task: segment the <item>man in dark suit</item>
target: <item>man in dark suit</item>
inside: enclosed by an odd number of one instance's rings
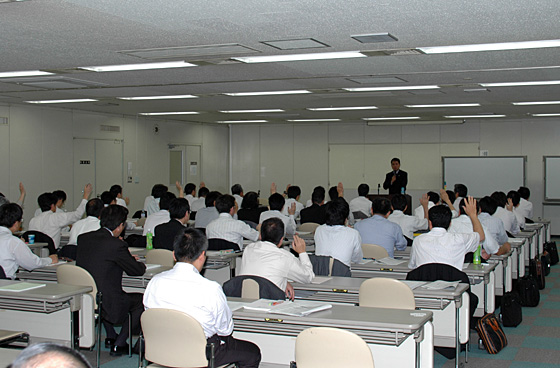
[[[173,251],[173,246],[175,237],[185,226],[189,219],[190,213],[190,208],[188,200],[184,198],[176,198],[171,201],[169,209],[171,219],[169,222],[156,226],[153,244],[154,248],[159,249],[167,249]]]
[[[326,222],[326,207],[324,206],[325,190],[323,187],[318,187],[313,190],[312,196],[312,204],[311,206],[301,210],[300,215],[300,220],[301,224],[312,222],[317,223],[321,225]]]
[[[129,252],[127,244],[118,237],[126,227],[127,209],[118,205],[110,205],[101,211],[99,230],[82,234],[78,238],[76,265],[86,269],[93,277],[99,290],[102,294],[102,317],[107,333],[106,346],[111,345],[111,355],[118,356],[129,350],[126,341],[129,334],[128,312],[131,313],[132,329],[133,333],[139,332],[141,312],[143,312],[142,293],[125,293],[122,288],[122,277],[123,271],[129,276],[140,276],[145,273],[146,267],[143,263],[138,262],[136,258]],[[121,332],[117,336],[112,324],[122,324]]]
[[[392,171],[386,174],[385,180],[383,184],[383,188],[389,190],[389,194],[401,194],[403,189],[406,190],[407,182],[408,181],[406,172],[400,169],[400,158],[393,158],[391,161]]]

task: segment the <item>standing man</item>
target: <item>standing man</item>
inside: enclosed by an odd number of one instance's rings
[[[389,190],[389,194],[397,194],[401,193],[406,190],[408,180],[406,171],[400,170],[400,158],[392,158],[391,163],[392,171],[386,174],[385,180],[383,184],[383,188]]]

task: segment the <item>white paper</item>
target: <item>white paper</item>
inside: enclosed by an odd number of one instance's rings
[[[426,284],[428,282],[423,281],[405,280],[400,280],[404,283],[412,289],[410,290],[413,290],[417,288]]]
[[[403,263],[407,261],[403,260],[399,260],[388,257],[387,257],[380,259],[376,260],[377,263],[379,263],[387,265],[398,265]]]
[[[333,279],[330,277],[320,276],[316,276],[312,279],[311,283],[314,284],[321,284],[327,281]]]
[[[437,280],[439,281],[434,281],[430,283],[423,286],[425,288],[431,290],[442,290],[448,288],[450,288],[455,289],[460,282],[461,281],[449,281]]]

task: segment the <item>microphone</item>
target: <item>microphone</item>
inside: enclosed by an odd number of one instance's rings
[[[380,192],[380,186],[381,186],[379,182],[378,185],[377,189],[378,193],[377,193],[379,196]]]

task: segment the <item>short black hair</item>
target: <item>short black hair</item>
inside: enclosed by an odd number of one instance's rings
[[[190,212],[190,206],[188,200],[184,198],[176,198],[171,201],[171,202],[169,206],[170,218],[175,219],[180,219],[184,217],[187,212]]]
[[[101,212],[104,207],[104,205],[101,199],[97,198],[93,198],[88,201],[86,205],[86,215],[89,216],[96,217],[98,218],[100,216]]]
[[[229,213],[230,210],[234,207],[235,207],[235,199],[232,195],[226,194],[220,196],[216,199],[216,203],[215,206],[218,212],[221,213]]]
[[[507,204],[507,197],[505,193],[500,191],[497,191],[491,194],[491,198],[492,198],[497,202],[498,206],[503,207]]]
[[[208,207],[214,207],[215,205],[214,203],[221,194],[220,192],[216,191],[212,191],[208,193],[205,199],[205,206]]]
[[[346,220],[350,214],[349,206],[345,199],[341,197],[339,197],[333,200],[332,200],[326,204],[326,224],[330,226],[339,225],[344,225]]]
[[[518,205],[520,202],[520,198],[521,198],[518,192],[513,190],[512,190],[508,192],[507,197],[508,199],[511,198],[514,207]]]
[[[431,191],[427,192],[428,200],[436,204],[440,202],[440,197],[438,193]]]
[[[461,197],[466,197],[468,193],[468,191],[467,187],[463,184],[455,184],[454,187],[454,193],[458,194],[460,198]]]
[[[528,200],[530,196],[530,191],[528,187],[520,186],[518,190],[516,191],[519,193],[520,197],[526,200]]]
[[[262,223],[260,231],[262,241],[267,241],[272,243],[276,245],[281,241],[285,234],[285,230],[283,221],[279,218],[274,217],[266,220]]]
[[[297,197],[301,195],[301,190],[299,186],[290,186],[287,190],[287,194],[288,198],[296,199]]]
[[[67,200],[67,196],[65,192],[62,190],[56,190],[52,192],[57,199],[57,201],[60,200],[64,201],[63,202]]]
[[[450,190],[446,190],[446,193],[451,201],[453,202],[454,196],[455,198],[455,194],[454,192]],[[436,203],[438,202],[433,202]]]
[[[128,209],[122,206],[118,205],[110,205],[102,209],[100,220],[100,225],[102,228],[106,228],[113,231],[120,225],[126,222],[127,217],[128,213]]]
[[[112,193],[109,191],[104,191],[100,196],[100,198],[104,205],[108,205],[112,203],[112,202],[116,200],[116,196]]]
[[[173,246],[175,255],[178,262],[186,262],[190,263],[196,260],[208,247],[208,242],[206,237],[203,232],[195,228],[185,228],[180,231],[175,238]]]
[[[240,195],[243,191],[243,189],[241,185],[239,184],[235,184],[231,187],[231,191],[233,195],[234,194]]]
[[[110,192],[116,197],[120,194],[122,194],[122,186],[115,184],[110,187],[109,192]]]
[[[184,194],[186,195],[190,194],[194,191],[196,191],[196,185],[193,183],[187,183],[185,186],[184,190]]]
[[[63,368],[91,368],[90,364],[84,356],[80,352],[65,346],[52,343],[37,343],[29,346],[23,350],[21,352],[18,356],[8,367],[13,368],[24,368],[41,367],[44,360],[49,360],[56,356],[62,359],[60,367]]]
[[[399,158],[395,157],[391,159],[391,163],[396,161],[397,162],[400,164],[401,163]]]
[[[285,202],[284,198],[281,194],[275,193],[271,195],[270,195],[268,200],[269,204],[270,210],[276,210],[281,211],[284,206]]]
[[[451,222],[452,216],[451,210],[447,206],[443,205],[436,205],[429,209],[428,214],[429,221],[432,223],[432,227],[440,227],[445,229],[449,228]]]
[[[160,198],[168,191],[168,187],[162,184],[157,184],[152,187],[151,195],[155,198]]]
[[[23,212],[22,208],[18,204],[14,203],[5,203],[0,208],[0,226],[8,228],[12,227],[16,222],[22,220]]]
[[[169,210],[169,207],[172,200],[176,198],[174,194],[170,192],[166,192],[165,194],[161,196],[159,203],[159,206],[160,210]]]
[[[337,186],[332,186],[328,191],[329,197],[331,201],[334,200],[339,197],[338,190]]]
[[[40,208],[43,212],[50,210],[52,205],[57,204],[57,199],[56,197],[53,193],[47,192],[40,195],[39,196],[37,200]]]
[[[481,212],[487,213],[491,215],[492,215],[496,212],[498,205],[496,201],[492,198],[490,196],[486,196],[481,199],[478,202],[480,206]]]
[[[457,209],[461,215],[466,215],[464,208],[466,205],[466,199],[464,198],[460,201],[459,205],[459,209]],[[480,208],[479,202],[477,200],[476,205],[476,209],[477,213],[479,212]]]
[[[386,198],[375,198],[372,202],[372,210],[373,214],[378,214],[385,215],[391,211],[391,205],[390,201]]]
[[[401,194],[395,194],[391,199],[391,204],[393,209],[396,210],[404,211],[406,209],[407,203],[407,197]]]
[[[322,187],[316,187],[312,193],[311,199],[313,204],[314,203],[319,204],[324,201],[325,197],[325,189]]]
[[[198,191],[198,197],[206,197],[206,195],[211,191],[206,187],[200,187]]]
[[[358,189],[358,195],[360,196],[364,196],[364,197],[369,193],[369,189],[370,189],[368,184],[367,184],[364,183],[359,185],[357,191]]]
[[[259,197],[257,193],[253,191],[250,191],[244,195],[243,200],[241,204],[241,208],[244,209],[255,209],[259,207]]]

